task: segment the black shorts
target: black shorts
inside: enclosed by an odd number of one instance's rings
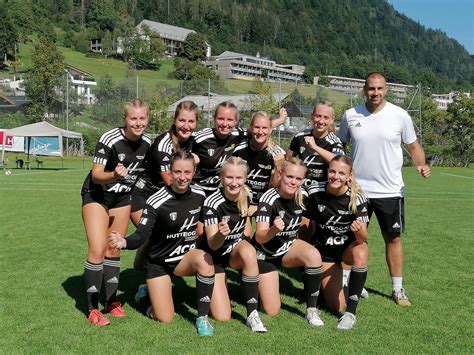
[[[280,256],[275,258],[262,260],[258,260],[259,274],[264,274],[269,273],[274,271],[278,271],[278,266],[281,266],[281,263],[283,256]]]
[[[341,246],[334,247],[329,247],[322,245],[319,246],[315,245],[321,256],[323,262],[330,263],[341,263],[343,254],[345,250],[349,245],[350,243],[349,244]]]
[[[145,277],[147,280],[168,275],[169,277],[173,276],[174,269],[176,268],[177,264],[174,265],[162,264],[155,263],[148,260],[145,260],[144,266],[145,270]]]
[[[93,190],[81,193],[82,199],[82,207],[90,203],[97,203],[101,204],[104,208],[108,210],[122,207],[131,205],[131,194],[118,194],[114,193],[106,192],[102,190]]]
[[[148,198],[158,191],[158,188],[153,188],[149,186],[143,179],[139,179],[133,188],[131,195],[131,212],[136,212],[143,209]]]
[[[229,267],[230,253],[226,255],[222,256],[223,255],[214,255],[212,252],[208,251],[211,254],[215,268],[215,273],[225,273],[225,268]]]
[[[390,197],[388,198],[370,198],[368,201],[368,214],[369,218],[375,213],[381,230],[392,235],[399,235],[405,230],[404,207],[404,197]]]

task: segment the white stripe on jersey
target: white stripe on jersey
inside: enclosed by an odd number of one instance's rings
[[[165,186],[158,191],[147,199],[146,203],[150,205],[155,209],[156,209],[161,205],[168,200],[173,197],[168,191]]]
[[[196,143],[199,143],[207,139],[215,137],[211,128],[205,128],[200,131],[196,133],[195,140]]]
[[[284,155],[287,153],[281,147],[277,145],[273,145],[269,150],[269,153],[272,157],[273,158],[277,157],[279,155]]]
[[[168,133],[162,140],[158,143],[157,148],[158,151],[163,152],[170,154],[172,153],[172,147],[173,149],[171,137]]]
[[[151,145],[152,141],[151,137],[149,135],[145,134],[143,134],[142,137],[142,139],[146,142]]]
[[[356,204],[358,206],[364,203],[367,203],[367,199],[363,194],[359,193],[358,192]]]
[[[246,149],[248,146],[248,140],[245,140],[243,141],[237,145],[238,146],[234,149],[234,153],[236,153],[238,151]]]
[[[326,188],[327,183],[325,182],[321,184],[314,184],[310,185],[307,189],[307,192],[308,196],[318,193],[323,192],[327,189]]]
[[[196,184],[192,184],[191,186],[190,184],[191,191],[195,193],[199,194],[205,197],[206,195],[203,189],[200,185]]]
[[[100,137],[99,142],[109,147],[112,147],[114,143],[124,138],[120,130],[120,128],[115,128],[105,133]]]
[[[225,200],[225,199],[222,195],[220,190],[217,190],[209,196],[204,202],[204,206],[212,208],[216,210],[219,206],[221,204],[226,201]]]
[[[329,132],[329,133],[330,134],[326,135],[325,140],[332,144],[337,144],[337,143],[341,144],[341,142],[338,136],[333,132]]]
[[[275,200],[280,197],[280,196],[275,188],[274,188],[267,190],[262,196],[260,199],[260,202],[266,203],[270,205],[272,205]]]
[[[107,163],[107,159],[96,157],[94,157],[93,162],[93,163],[97,164],[106,165]]]
[[[268,216],[258,216],[257,214],[256,221],[257,222],[265,222],[269,223],[270,221],[270,217]]]
[[[313,129],[304,129],[304,130],[297,133],[294,137],[294,138],[302,136],[307,136],[311,134],[312,130]]]

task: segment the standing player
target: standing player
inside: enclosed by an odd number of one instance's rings
[[[195,243],[200,212],[205,195],[201,188],[190,185],[195,171],[195,160],[190,152],[180,151],[173,155],[170,163],[171,179],[171,186],[165,186],[147,200],[141,219],[136,231],[125,239],[120,233],[113,231],[109,236],[109,243],[111,247],[122,249],[136,249],[149,240],[146,252],[145,270],[147,284],[151,305],[147,311],[147,315],[152,319],[165,323],[170,323],[174,317],[174,305],[172,295],[172,285],[170,276],[196,276],[196,288],[198,311],[196,326],[199,336],[213,336],[213,329],[208,319],[209,308],[214,285],[214,267],[211,256],[202,250],[195,249]]]
[[[257,223],[255,237],[260,276],[259,291],[262,306],[266,313],[273,315],[278,314],[281,304],[279,290],[279,277],[277,267],[281,265],[286,268],[305,267],[304,274],[304,289],[307,307],[306,318],[312,326],[323,326],[324,322],[320,319],[320,311],[317,307],[317,301],[321,282],[322,270],[322,263],[320,255],[314,247],[301,239],[297,239],[298,231],[302,221],[303,209],[303,193],[301,187],[306,172],[306,168],[303,162],[296,158],[290,158],[283,162],[279,186],[267,191],[260,200],[256,217]]]
[[[124,109],[125,127],[112,129],[101,136],[96,146],[92,169],[86,178],[81,190],[82,200],[82,215],[88,241],[88,255],[84,274],[89,314],[88,319],[91,324],[102,326],[110,324],[107,318],[98,310],[99,294],[103,279],[105,284],[106,302],[106,310],[112,317],[124,317],[125,313],[120,303],[116,301],[116,293],[118,288],[120,269],[120,255],[118,251],[107,248],[107,234],[113,229],[123,234],[126,232],[130,213],[131,191],[143,163],[145,155],[152,141],[143,133],[148,123],[148,106],[138,98],[126,103]]]
[[[259,273],[255,249],[245,239],[252,231],[248,215],[249,200],[251,193],[246,185],[247,165],[241,158],[231,157],[222,165],[221,176],[222,187],[206,198],[201,215],[205,225],[205,232],[200,246],[211,254],[216,270],[216,280],[211,305],[211,312],[213,317],[221,321],[228,321],[231,316],[231,306],[226,283],[225,267],[230,267],[242,272],[241,285],[247,309],[247,319],[246,324],[255,332],[266,332],[267,330],[261,321],[257,310],[258,302],[258,293]]]
[[[314,107],[312,115],[313,128],[304,130],[296,135],[292,140],[286,156],[295,156],[301,159],[307,167],[307,171],[304,185],[305,187],[327,181],[327,170],[328,164],[335,156],[344,155],[344,150],[341,141],[334,132],[334,109],[331,103],[322,101]]]
[[[203,187],[208,196],[217,189],[219,185],[219,176],[220,170],[223,164],[233,153],[238,144],[245,140],[249,139],[248,130],[236,127],[238,122],[237,108],[230,100],[219,104],[215,111],[214,118],[215,128],[205,128],[196,134],[193,146],[193,152],[199,157],[199,170],[194,180]],[[287,114],[285,109],[281,109],[279,118],[271,122],[274,128],[285,121]]]
[[[329,308],[337,312],[345,311],[339,322],[337,328],[343,330],[352,329],[356,322],[356,309],[363,289],[367,274],[368,253],[367,238],[367,224],[368,220],[367,207],[367,201],[356,182],[353,174],[351,161],[345,156],[337,156],[329,163],[327,184],[311,186],[308,190],[308,197],[305,203],[305,217],[313,220],[316,228],[311,242],[320,252],[323,262],[323,269],[322,290]],[[348,284],[349,294],[346,308],[346,301],[341,283],[342,275],[341,261],[352,266],[351,276]]]
[[[411,306],[402,284],[403,266],[403,249],[400,236],[405,227],[404,218],[404,185],[402,177],[403,154],[401,144],[404,143],[418,172],[425,178],[431,176],[430,168],[426,166],[424,152],[417,139],[411,118],[405,110],[385,100],[388,89],[384,76],[377,72],[373,72],[367,77],[364,87],[364,92],[367,98],[366,102],[346,111],[342,118],[339,132],[339,136],[344,143],[352,142],[351,153],[351,159],[358,174],[358,182],[369,199],[369,218],[374,211],[377,218],[386,245],[386,258],[392,280],[392,298],[399,306]]]
[[[248,215],[252,217],[256,211],[259,200],[266,191],[272,186],[276,186],[278,178],[276,172],[280,166],[285,156],[284,150],[273,142],[270,136],[272,129],[272,121],[269,115],[261,110],[252,115],[250,130],[251,139],[242,142],[235,150],[234,155],[243,159],[248,163],[249,172],[247,179],[247,184],[250,185],[252,192],[252,198],[250,204]]]

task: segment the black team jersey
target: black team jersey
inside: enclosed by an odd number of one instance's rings
[[[148,187],[156,190],[164,186],[164,183],[160,174],[162,172],[166,172],[170,171],[170,163],[172,154],[174,153],[171,135],[169,132],[165,132],[157,137],[156,138],[145,156],[144,171],[140,177],[138,184],[145,183]],[[180,143],[180,149],[187,151],[191,151],[191,149],[194,138],[190,136],[190,139],[184,143]]]
[[[316,230],[312,238],[312,244],[316,246],[335,247],[347,246],[355,240],[355,235],[350,229],[350,225],[357,219],[368,224],[369,221],[367,209],[367,200],[362,194],[358,194],[357,199],[357,213],[354,214],[349,208],[350,196],[350,190],[340,196],[333,195],[326,192],[326,183],[319,186],[315,185],[308,188],[308,196],[305,200],[305,207],[304,216],[316,222]]]
[[[145,204],[140,222],[135,232],[127,238],[127,245],[126,249],[136,249],[142,245],[146,240],[150,240],[146,253],[146,257],[150,263],[169,266],[176,266],[186,253],[195,248],[196,232],[197,225],[205,195],[203,190],[196,185],[192,185],[185,193],[181,194],[176,193],[169,187],[164,187],[150,197]]]
[[[244,230],[247,216],[241,216],[236,202],[228,200],[224,195],[222,188],[220,188],[205,199],[201,215],[201,219],[206,227],[210,225],[216,225],[223,220],[226,221],[231,231],[220,248],[214,251],[208,246],[206,234],[202,239],[200,247],[204,250],[208,251],[211,255],[226,256],[236,247],[238,243],[244,240]]]
[[[316,184],[327,181],[327,175],[328,163],[319,154],[309,147],[304,138],[312,136],[312,129],[306,129],[296,134],[293,138],[290,144],[289,149],[294,152],[295,155],[303,161],[307,168],[307,172],[305,178],[304,186],[308,187],[313,184]],[[320,147],[336,155],[344,155],[344,148],[339,138],[332,132],[331,132],[322,138],[315,138],[315,143]]]
[[[92,183],[91,172],[87,175],[83,185],[83,192],[102,190],[109,193],[122,194],[130,193],[139,175],[143,170],[144,159],[151,142],[150,136],[144,135],[136,141],[128,140],[122,132],[122,128],[115,128],[101,135],[96,146],[93,163],[104,165],[106,172],[113,172],[118,164],[122,163],[129,173],[125,178],[101,185]]]
[[[196,154],[200,160],[197,173],[193,179],[205,190],[207,195],[215,191],[219,185],[220,179],[220,171],[223,164],[233,153],[238,144],[249,138],[248,134],[246,129],[236,128],[231,133],[226,139],[221,139],[216,136],[215,129],[206,128],[195,134],[195,141],[192,148],[192,152]]]
[[[256,217],[256,222],[268,222],[270,228],[273,224],[275,218],[279,216],[283,220],[285,227],[283,231],[278,233],[274,237],[264,244],[260,244],[253,238],[259,259],[271,259],[283,256],[289,249],[297,237],[299,228],[302,221],[303,212],[303,208],[297,205],[294,199],[285,199],[280,196],[275,188],[272,188],[264,193],[259,202]],[[304,196],[307,193],[303,192]]]
[[[271,148],[258,151],[251,148],[250,140],[245,140],[237,147],[233,155],[246,160],[249,168],[249,172],[247,178],[247,183],[250,187],[252,191],[251,205],[258,205],[258,201],[269,188],[272,173],[275,167],[274,158],[280,154],[284,155],[285,151],[277,145],[272,146]]]

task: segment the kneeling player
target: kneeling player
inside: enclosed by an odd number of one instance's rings
[[[316,229],[311,242],[319,251],[322,257],[324,273],[322,283],[322,290],[329,308],[335,311],[342,312],[345,308],[345,312],[339,321],[337,328],[341,330],[352,329],[356,322],[355,312],[366,280],[368,259],[367,232],[368,217],[367,212],[367,201],[356,182],[353,175],[351,161],[346,156],[337,156],[331,160],[328,170],[328,182],[324,185],[314,185],[309,188],[305,216],[309,218],[315,222]],[[341,261],[352,266],[349,282],[349,294],[347,305],[342,287],[342,272]]]
[[[150,318],[165,323],[171,322],[174,317],[174,307],[171,286],[171,275],[180,276],[196,276],[196,286],[198,313],[196,324],[197,332],[202,336],[213,336],[213,328],[209,322],[208,317],[211,298],[214,285],[214,267],[211,256],[202,250],[195,249],[195,241],[200,211],[205,195],[201,188],[190,186],[195,170],[195,164],[192,153],[181,151],[173,154],[170,165],[172,181],[169,187],[165,186],[149,198],[145,205],[140,222],[135,232],[126,238],[115,232],[111,233],[108,239],[110,246],[120,249],[136,249],[149,239],[145,255],[145,271],[148,291],[152,306],[147,310],[147,314]]]
[[[296,238],[302,221],[303,209],[303,194],[300,186],[304,179],[306,170],[303,162],[296,158],[290,158],[283,162],[279,186],[266,191],[260,200],[256,218],[257,223],[255,237],[260,276],[259,292],[262,306],[266,313],[273,315],[278,314],[281,304],[279,290],[279,277],[277,267],[281,265],[286,268],[305,267],[304,282],[304,289],[307,307],[306,318],[312,326],[323,326],[324,322],[320,319],[320,311],[316,307],[321,282],[322,270],[321,258],[317,250],[305,241]]]

